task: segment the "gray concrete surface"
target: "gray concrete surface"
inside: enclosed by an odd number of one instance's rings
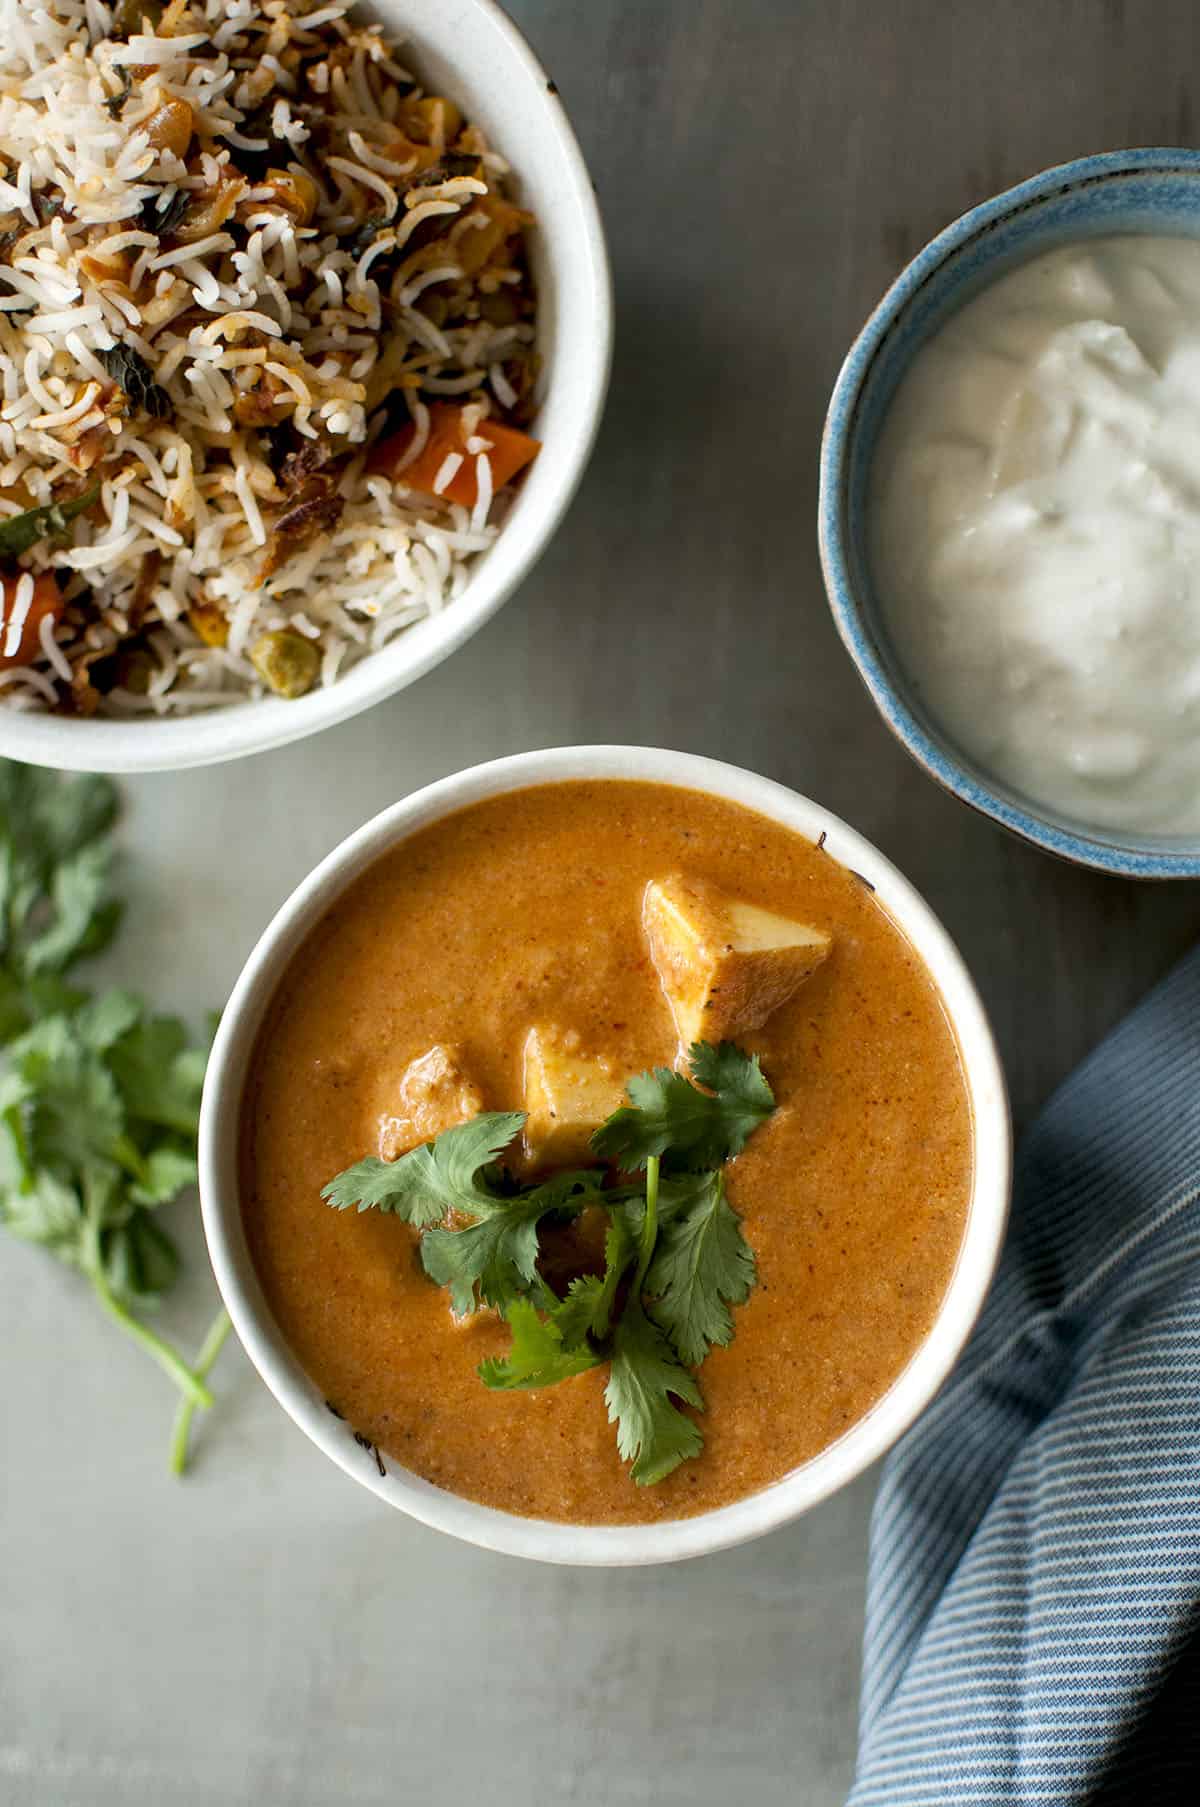
[[[794,4],[777,0],[513,0],[573,111],[608,220],[620,303],[617,365],[607,422],[585,489],[541,569],[481,636],[413,691],[323,739],[241,767],[129,784],[132,917],[116,970],[161,998],[195,1010],[222,999],[258,927],[312,862],[378,806],[463,764],[529,746],[603,739],[669,744],[729,758],[813,793],[876,840],[923,889],[963,946],[994,1012],[1020,1121],[1196,934],[1200,895],[1194,887],[1141,888],[1066,869],[1016,844],[936,791],[888,740],[838,645],[825,610],[814,547],[817,445],[824,403],[842,351],[888,278],[933,231],[973,201],[1044,165],[1105,146],[1192,141],[1200,14],[1184,0]],[[231,1350],[186,1485],[164,1475],[170,1389],[90,1308],[73,1279],[33,1251],[0,1248],[0,1311],[5,1337],[0,1486],[0,1802],[6,1807],[325,1807],[332,1803],[658,1805],[834,1807],[851,1776],[870,1480],[759,1545],[668,1571],[613,1575],[543,1570],[468,1550],[400,1519],[351,1486],[292,1429]],[[212,1302],[193,1226],[193,1279],[171,1324],[196,1337]]]

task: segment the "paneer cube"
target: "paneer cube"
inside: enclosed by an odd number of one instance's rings
[[[438,1043],[406,1067],[398,1089],[396,1110],[386,1112],[379,1117],[378,1153],[385,1160],[393,1160],[478,1114],[483,1108],[482,1094],[466,1069],[456,1048]]]
[[[613,1075],[605,1061],[581,1053],[578,1035],[542,1025],[529,1030],[524,1046],[524,1108],[528,1114],[524,1133],[526,1153],[531,1166],[568,1166],[588,1159],[591,1133],[624,1101],[624,1080]]]
[[[728,896],[708,886],[675,876],[648,884],[643,899],[643,924],[649,950],[673,1016],[682,1053],[699,1039],[713,1044],[756,1030],[786,1001],[826,958],[833,942],[827,933]]]

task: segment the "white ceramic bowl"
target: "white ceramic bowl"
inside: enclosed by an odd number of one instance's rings
[[[1011,1138],[1005,1082],[987,1019],[970,976],[948,935],[915,890],[879,852],[834,814],[765,778],[711,760],[669,751],[600,746],[532,752],[478,766],[428,787],[381,813],[340,845],[296,890],[265,931],[246,964],[225,1012],[211,1057],[200,1124],[200,1179],[205,1229],[216,1278],[243,1346],[276,1398],[306,1434],[353,1478],[420,1521],[490,1549],[551,1562],[615,1566],[678,1560],[745,1541],[795,1518],[859,1474],[894,1442],[927,1404],[952,1368],[983,1302],[1001,1246],[1009,1201]],[[450,1494],[389,1462],[382,1477],[298,1365],[275,1325],[251,1263],[239,1210],[238,1121],[248,1064],[264,1013],[295,949],[351,882],[390,848],[431,823],[481,799],[536,784],[573,779],[636,779],[703,791],[745,805],[815,841],[823,834],[829,854],[864,877],[927,965],[957,1036],[970,1091],[973,1121],[974,1183],[965,1237],[947,1294],[929,1335],[884,1397],[836,1443],[774,1485],[733,1504],[694,1518],[653,1525],[575,1526],[518,1517]]]
[[[334,684],[292,702],[268,697],[193,715],[127,722],[25,714],[0,706],[0,755],[63,769],[134,773],[213,764],[282,745],[349,718],[421,677],[473,634],[501,606],[544,550],[576,490],[597,433],[609,376],[612,330],[611,284],[601,222],[590,178],[557,91],[527,44],[494,0],[367,0],[362,10],[404,40],[423,81],[459,101],[513,166],[515,193],[538,218],[529,249],[539,300],[539,348],[543,357],[542,404],[535,428],[544,448],[529,470],[494,546],[476,562],[465,591],[442,614],[418,623],[341,675]]]

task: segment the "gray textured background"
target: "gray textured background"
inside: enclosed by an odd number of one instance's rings
[[[1023,848],[936,791],[888,740],[840,649],[825,611],[814,546],[817,446],[825,400],[846,343],[900,262],[962,208],[1046,164],[1110,146],[1192,141],[1200,14],[1190,1],[866,0],[829,6],[770,0],[514,0],[512,7],[562,88],[593,170],[611,235],[618,296],[618,358],[607,421],[584,491],[549,555],[519,597],[466,649],[408,694],[322,739],[241,767],[130,784],[133,911],[119,972],[158,995],[195,1010],[223,997],[256,930],[312,862],[370,813],[415,786],[473,761],[535,745],[608,739],[675,745],[747,764],[817,796],[880,844],[923,889],[964,949],[994,1014],[1020,1121],[1194,936],[1200,913],[1195,887],[1141,888],[1063,868]],[[0,1802],[55,1807],[454,1802],[470,1792],[502,1807],[533,1799],[600,1807],[638,1803],[823,1807],[841,1800],[851,1771],[870,1478],[794,1527],[747,1549],[657,1573],[547,1571],[469,1550],[406,1522],[354,1488],[305,1443],[231,1352],[192,1479],[178,1487],[163,1475],[170,1390],[38,1253],[0,1249],[0,1313],[5,1329],[0,1581]],[[189,1304],[172,1321],[197,1335],[210,1305],[199,1247]]]

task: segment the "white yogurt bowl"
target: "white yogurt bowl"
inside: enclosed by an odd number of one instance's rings
[[[456,100],[512,165],[513,195],[537,217],[528,248],[538,296],[538,348],[542,356],[541,405],[533,429],[543,448],[525,476],[494,545],[474,562],[466,589],[442,612],[415,624],[341,674],[333,684],[290,702],[273,697],[236,702],[206,712],[132,721],[92,720],[19,712],[0,703],[0,755],[44,766],[119,773],[179,769],[216,763],[277,747],[347,719],[418,679],[474,634],[496,612],[540,557],[566,511],[586,465],[600,422],[611,362],[612,318],[611,282],[600,216],[589,175],[555,85],[496,0],[368,0],[361,11],[401,39],[425,85]]]
[[[822,444],[818,532],[827,594],[839,633],[887,726],[929,775],[963,801],[1035,845],[1075,863],[1127,878],[1200,878],[1200,837],[1117,830],[1073,817],[1023,794],[969,755],[935,714],[896,648],[875,579],[870,548],[875,456],[890,406],[915,358],[957,310],[1002,275],[1046,251],[1114,236],[1141,235],[1200,238],[1200,150],[1145,148],[1102,153],[1045,171],[968,211],[921,250],[880,301],[848,353],[830,399]]]
[[[926,1406],[951,1370],[982,1305],[1002,1244],[1010,1191],[1011,1134],[1004,1078],[987,1018],[962,958],[928,906],[895,867],[848,825],[815,803],[753,773],[684,753],[600,746],[528,753],[479,766],[434,784],[386,810],[346,840],[301,884],[270,923],[248,959],[226,1009],[210,1060],[200,1127],[200,1179],[205,1229],[216,1278],[243,1346],[277,1400],[306,1434],[356,1481],[421,1522],[492,1550],[551,1562],[600,1566],[647,1564],[695,1556],[748,1540],[799,1516],[862,1472],[888,1449]],[[256,1037],[288,963],[314,926],[363,870],[417,831],[484,798],[550,782],[603,779],[640,780],[700,791],[743,805],[824,846],[831,856],[866,879],[924,963],[939,992],[958,1043],[971,1101],[974,1177],[965,1234],[949,1287],[927,1337],[883,1397],[835,1443],[776,1483],[742,1500],[696,1517],[650,1525],[573,1525],[519,1517],[452,1494],[388,1461],[385,1475],[355,1442],[349,1426],[331,1415],[319,1390],[300,1367],[274,1322],[251,1261],[241,1216],[238,1147],[242,1098]]]

